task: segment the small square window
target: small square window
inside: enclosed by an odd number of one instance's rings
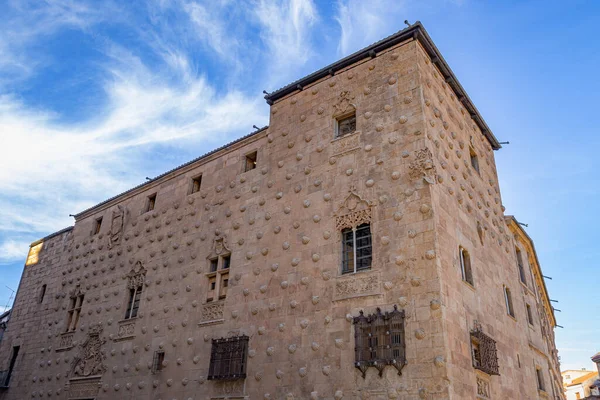
[[[341,117],[336,120],[336,132],[335,136],[336,138],[344,136],[350,134],[354,133],[356,130],[356,114],[352,112],[352,114]]]
[[[478,159],[477,155],[474,150],[473,147],[469,147],[470,157],[471,165],[474,170],[479,174],[480,174]]]
[[[100,232],[103,218],[101,216],[99,219],[98,217],[95,221],[93,233],[93,235],[96,235]]]
[[[255,169],[257,164],[257,151],[253,151],[255,152],[250,153],[245,156],[245,168],[244,172],[246,172]]]
[[[199,192],[201,187],[202,181],[202,175],[201,175],[192,179],[191,194]]]
[[[155,206],[156,198],[157,197],[156,192],[155,194],[148,196],[147,201],[145,212],[146,210],[146,212],[154,210]]]

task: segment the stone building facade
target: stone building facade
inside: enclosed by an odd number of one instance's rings
[[[13,309],[12,318],[0,347],[1,399],[46,398],[75,399],[564,399],[553,332],[555,320],[531,240],[514,218],[504,216],[493,152],[501,147],[420,23],[416,24],[265,97],[270,107],[270,125],[76,215],[75,225],[32,244]]]

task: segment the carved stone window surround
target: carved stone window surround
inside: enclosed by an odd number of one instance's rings
[[[135,332],[135,327],[138,317],[132,317],[134,318],[125,319],[118,321],[118,331],[116,337],[113,338],[113,341],[118,342],[118,341],[131,340],[136,336],[134,332]]]
[[[336,302],[355,298],[371,296],[382,296],[383,294],[382,289],[381,270],[364,270],[353,273],[340,275],[335,277],[334,295],[332,301]]]
[[[55,352],[60,352],[69,350],[75,346],[73,339],[75,332],[66,332],[60,334],[60,341],[59,345],[56,349]]]

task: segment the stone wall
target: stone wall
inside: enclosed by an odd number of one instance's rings
[[[74,229],[46,240],[37,264],[26,266],[14,307],[14,314],[0,349],[0,369],[6,369],[11,346],[22,346],[9,389],[0,393],[2,399],[49,397],[192,399],[464,399],[476,397],[477,384],[488,384],[492,398],[536,398],[533,362],[541,362],[546,347],[536,359],[527,337],[537,344],[538,331],[527,328],[523,312],[522,296],[539,296],[534,286],[520,289],[514,256],[514,240],[505,225],[492,150],[436,71],[416,40],[408,40],[274,103],[269,128],[78,215]],[[382,370],[369,368],[364,376],[354,365],[353,317],[376,310],[391,311],[394,305],[405,311],[406,365]],[[207,381],[212,338],[249,335],[247,379],[223,382]],[[342,276],[340,230],[351,221],[370,221],[373,240],[373,261],[371,270]],[[490,377],[475,373],[471,362],[469,333],[477,319],[497,342],[502,375]],[[231,265],[226,299],[208,303],[210,257],[231,252]],[[473,258],[475,289],[463,284],[457,264],[458,245],[468,248]],[[124,321],[131,279],[144,281],[138,317]],[[356,111],[358,132],[334,140],[336,117]],[[85,298],[77,331],[65,334],[71,296],[81,295]],[[506,317],[501,284],[511,286],[518,318]],[[479,156],[481,177],[469,170],[469,144]],[[165,351],[164,369],[153,374],[152,361],[156,350]],[[245,155],[257,150],[257,168],[244,173]],[[202,174],[202,190],[191,195],[192,178]],[[153,193],[157,193],[155,210],[143,212]],[[99,234],[93,234],[97,218],[104,218]],[[47,284],[45,299],[38,303],[41,285]],[[518,351],[522,366],[515,365]]]

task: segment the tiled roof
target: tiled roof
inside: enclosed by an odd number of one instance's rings
[[[589,372],[589,373],[584,375],[580,377],[575,379],[569,384],[566,386],[572,386],[576,385],[581,384],[586,381],[592,378],[597,375],[597,372]]]
[[[226,148],[244,140],[257,134],[267,129],[269,126],[265,126],[244,136],[233,141],[192,160],[185,163],[153,178],[126,191],[116,195],[93,206],[80,212],[74,216],[76,220],[83,214],[89,211],[105,204],[117,198],[135,190],[144,186],[148,185],[157,180],[173,172],[185,167],[211,155]]]

